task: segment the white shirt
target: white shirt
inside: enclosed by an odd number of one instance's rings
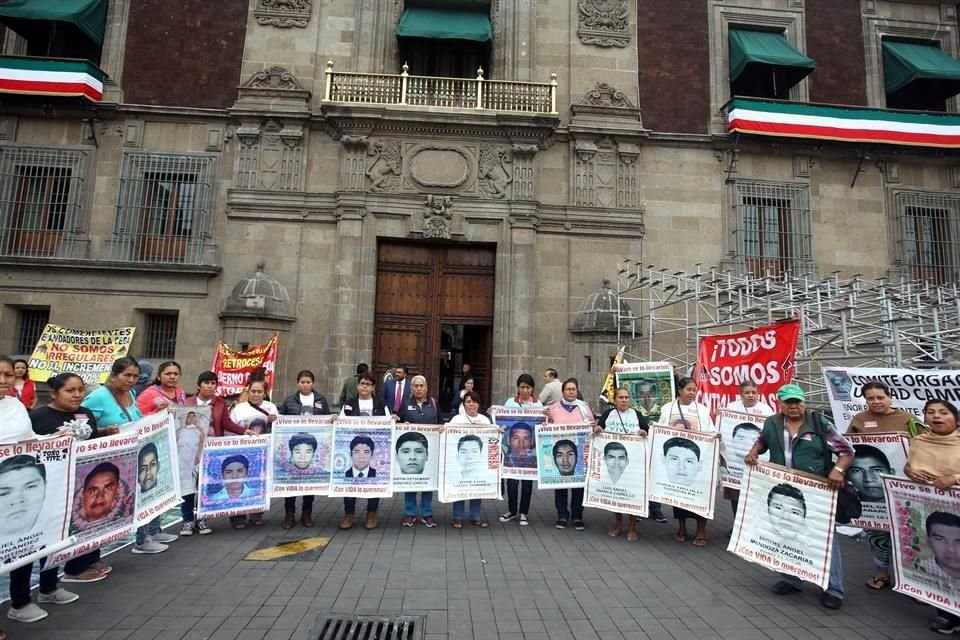
[[[229,415],[233,421],[248,428],[252,422],[257,419],[267,422],[267,417],[260,411],[252,406],[246,401],[235,406]],[[259,408],[271,415],[275,416],[279,415],[277,407],[271,401],[263,400],[259,406]],[[264,431],[269,431],[269,422]]]
[[[640,431],[639,424],[635,411],[629,408],[624,413],[613,407],[613,410],[607,415],[604,428],[604,431],[611,433],[626,434],[635,434]]]
[[[352,467],[352,475],[354,478],[369,477],[370,468],[368,467],[361,471],[354,467]]]
[[[464,413],[453,416],[450,420],[449,424],[461,425],[465,424],[480,425],[489,425],[491,423],[488,417],[481,414],[472,417]]]
[[[212,405],[213,399],[212,397],[210,400],[202,400],[201,398],[197,397],[196,398],[196,402],[197,406],[207,406]]]
[[[22,403],[14,396],[0,397],[0,443],[14,443],[26,440],[32,440],[36,438],[28,412]]]
[[[747,414],[758,415],[764,417],[769,417],[775,413],[773,409],[760,400],[753,406],[748,409],[743,403],[742,398],[739,398],[729,404],[724,408],[729,410]]]
[[[711,418],[709,408],[695,401],[687,405],[681,405],[679,400],[675,400],[662,408],[658,423],[667,426],[671,426],[681,418],[691,424],[691,430],[706,432],[715,432],[716,428]]]

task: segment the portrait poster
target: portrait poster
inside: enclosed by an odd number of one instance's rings
[[[68,533],[77,537],[76,544],[55,554],[50,564],[56,565],[132,535],[135,528],[137,482],[137,455],[139,448],[139,435],[137,431],[130,431],[91,440],[76,442],[74,446],[75,466],[72,488],[73,492]]]
[[[592,436],[588,460],[588,473],[583,506],[600,508],[609,511],[644,517],[648,515],[647,468],[647,436],[601,432]]]
[[[52,324],[46,324],[28,362],[30,380],[37,382],[43,382],[60,373],[70,372],[80,376],[85,383],[106,383],[114,360],[127,355],[135,332],[135,327],[124,327],[102,330],[91,330],[75,329]]]
[[[538,489],[581,488],[585,486],[592,431],[592,427],[589,423],[573,424],[559,424],[545,423],[538,427],[538,449],[540,458],[538,466]]]
[[[169,410],[175,422],[175,432],[177,451],[177,459],[181,496],[196,494],[199,482],[199,476],[202,452],[206,439],[214,436],[211,420],[211,405],[170,405]]]
[[[141,527],[154,518],[181,502],[180,479],[174,416],[170,412],[161,411],[142,418],[134,423],[139,435],[139,444],[137,456],[137,481],[136,492],[137,500],[136,525]]]
[[[877,434],[850,434],[845,436],[853,446],[855,453],[853,461],[847,468],[846,480],[858,490],[862,506],[861,517],[851,521],[849,525],[869,529],[890,531],[890,522],[883,485],[882,475],[903,476],[903,469],[907,461],[909,438],[907,433],[879,433]]]
[[[960,557],[955,551],[960,542],[960,490],[956,487],[946,490],[940,490],[931,485],[906,479],[885,476],[883,480],[891,524],[892,551],[891,564],[894,577],[894,590],[956,615],[960,615]]]
[[[392,497],[391,481],[392,477],[392,448],[394,424],[391,418],[384,417],[337,417],[334,423],[333,440],[333,464],[331,472],[330,496],[369,498]]]
[[[724,457],[725,466],[720,466],[720,477],[722,486],[740,490],[745,467],[744,459],[761,433],[766,418],[755,414],[737,412],[726,409],[717,410],[716,422],[725,446]],[[763,462],[769,461],[769,452],[759,455],[759,460]]]
[[[651,501],[684,509],[709,519],[714,518],[720,449],[720,434],[715,432],[702,432],[677,429],[655,424],[650,430],[649,482],[648,496]]]
[[[647,418],[658,419],[662,408],[675,399],[675,381],[673,367],[669,362],[643,362],[637,363],[618,364],[613,367],[617,388],[626,388],[630,395],[632,407]]]
[[[245,388],[251,373],[258,368],[263,367],[266,372],[266,379],[268,388],[274,388],[274,378],[278,349],[278,334],[274,333],[268,342],[264,344],[251,346],[243,351],[236,351],[221,341],[217,346],[213,363],[211,369],[218,377],[217,396],[228,397],[240,394]]]
[[[279,416],[273,424],[269,477],[272,479],[270,493],[271,497],[285,497],[301,495],[328,495],[330,490],[334,415],[305,415],[301,416]]]
[[[68,530],[73,492],[72,485],[74,474],[74,439],[67,436],[0,445],[0,505],[2,512],[0,519],[0,565],[7,565],[60,544],[69,537]]]
[[[440,436],[443,430],[443,425],[404,424],[396,424],[392,446],[394,466],[392,477],[392,490],[396,492],[417,491],[436,491],[439,487]]]
[[[836,494],[825,479],[772,464],[759,464],[748,468],[745,474],[733,530],[727,550],[746,560],[817,585],[824,590],[828,587],[836,508]]]
[[[496,426],[451,425],[447,424],[441,434],[439,467],[440,471],[439,488],[439,500],[444,503],[475,499],[500,499],[501,437]]]
[[[927,400],[938,398],[946,399],[960,410],[960,370],[917,370],[886,368],[823,367],[823,373],[834,422],[841,432],[846,431],[853,416],[868,409],[862,394],[862,387],[866,382],[877,381],[885,383],[889,388],[893,406],[922,419],[923,407]],[[871,427],[869,422],[864,425],[867,431]]]
[[[270,435],[214,438],[207,440],[201,459],[198,511],[200,519],[266,512],[269,508],[268,477]]]
[[[501,477],[507,479],[524,479],[533,480],[538,477],[537,432],[546,419],[544,409],[529,409],[494,406],[489,410],[493,423],[504,430],[501,439],[501,445],[503,458],[501,462]]]

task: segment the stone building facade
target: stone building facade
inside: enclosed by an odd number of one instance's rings
[[[949,245],[935,266],[956,277],[960,207],[960,162],[955,153],[934,147],[729,134],[724,106],[731,99],[729,30],[745,26],[778,31],[793,48],[816,61],[816,70],[790,88],[788,101],[884,109],[883,38],[889,34],[931,40],[955,59],[958,50],[956,5],[932,0],[456,0],[432,3],[397,0],[184,0],[174,12],[164,0],[109,0],[99,66],[106,76],[100,101],[4,94],[0,111],[1,230],[0,352],[20,353],[38,319],[86,329],[136,324],[135,353],[176,356],[190,379],[211,362],[217,338],[242,347],[280,333],[279,391],[289,393],[300,368],[316,370],[321,392],[334,396],[357,362],[407,362],[439,385],[446,368],[472,361],[490,398],[506,398],[518,373],[552,367],[580,378],[592,398],[617,341],[606,321],[585,328],[577,313],[627,257],[673,269],[700,263],[731,268],[879,274],[909,272],[916,255],[905,240],[909,206],[943,213],[946,222],[933,242]],[[406,11],[432,6],[487,15],[492,37],[481,51],[483,73],[462,78],[430,78],[402,57],[435,62],[429,43],[409,48],[395,35]],[[40,166],[44,222],[25,223],[19,182],[23,166]],[[750,249],[744,216],[760,207],[782,225],[768,235],[784,247]],[[4,55],[27,53],[25,40],[10,28],[3,39]],[[955,96],[943,102],[947,114],[958,111]],[[42,243],[24,233],[46,230]]]

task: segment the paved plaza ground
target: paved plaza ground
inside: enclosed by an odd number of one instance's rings
[[[223,521],[214,521],[214,535],[179,539],[163,555],[133,556],[127,548],[108,557],[115,570],[106,581],[89,585],[65,585],[81,595],[79,602],[59,607],[46,605],[52,614],[42,622],[24,626],[3,618],[2,627],[13,640],[203,640],[307,640],[318,621],[332,615],[374,614],[423,616],[426,640],[799,640],[830,639],[909,640],[938,637],[926,628],[934,610],[888,591],[876,594],[862,586],[872,569],[867,544],[843,539],[847,596],[843,609],[830,612],[819,605],[819,590],[808,585],[803,594],[779,597],[770,592],[774,574],[725,552],[726,534],[732,525],[727,503],[718,505],[718,519],[711,523],[712,545],[702,549],[672,541],[673,525],[642,521],[638,543],[607,537],[613,514],[588,509],[586,531],[555,530],[552,491],[535,491],[530,527],[496,522],[506,503],[484,501],[484,514],[492,527],[484,531],[467,524],[460,532],[449,527],[450,505],[438,505],[439,528],[401,528],[402,498],[381,501],[379,530],[336,530],[342,511],[341,500],[317,499],[314,528],[281,529],[282,502],[276,500],[265,527],[234,531]],[[330,537],[327,548],[273,561],[244,561],[244,556],[259,547],[310,536]]]

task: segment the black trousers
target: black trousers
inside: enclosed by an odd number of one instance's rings
[[[311,514],[314,501],[314,495],[304,495],[302,498],[302,513]],[[296,513],[296,496],[291,497],[286,497],[284,500],[285,513]]]
[[[9,588],[12,607],[16,609],[22,608],[31,602],[31,581],[32,563],[9,572]],[[55,592],[58,587],[57,567],[40,571],[40,592],[47,594]],[[45,564],[46,558],[40,560],[41,569]]]
[[[505,479],[508,499],[508,509],[510,513],[528,514],[533,490],[533,480]],[[519,511],[517,501],[518,495],[519,488]]]
[[[344,511],[346,515],[353,515],[356,511],[357,498],[344,498]],[[368,498],[366,504],[368,513],[376,513],[378,508],[380,499],[378,498]]]
[[[89,553],[79,556],[68,561],[64,566],[64,570],[65,574],[74,576],[81,574],[94,564],[100,561],[101,555],[100,550],[98,549]]]
[[[555,489],[555,505],[559,519],[566,519],[572,516],[573,520],[583,520],[583,508],[584,488],[574,488],[570,489]],[[568,492],[570,496],[569,510],[568,507]]]

